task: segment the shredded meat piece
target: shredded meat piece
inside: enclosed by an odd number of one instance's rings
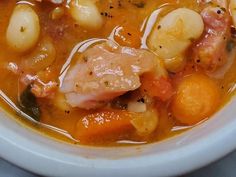
[[[202,37],[194,47],[193,54],[194,61],[199,65],[206,69],[210,71],[214,71],[215,70],[220,66],[221,66],[225,63],[227,58],[227,54],[226,50],[227,40],[229,36],[229,20],[230,22],[229,13],[224,9],[227,5],[227,1],[220,1],[216,0],[211,2],[215,3],[214,4],[207,7],[201,12],[201,15],[204,21],[205,27],[205,31],[203,36]]]
[[[50,70],[44,70],[46,71],[42,71],[42,72],[35,75],[36,74],[25,73],[27,74],[21,74],[19,82],[22,88],[24,88],[28,86],[29,85],[31,85],[31,91],[36,97],[41,98],[53,98],[53,97],[58,89],[58,84],[52,75],[50,75]]]
[[[31,91],[36,97],[41,98],[50,97],[54,95],[58,87],[57,88],[57,83],[53,81],[49,81],[48,83],[43,83],[42,81],[38,80],[36,80],[32,85]]]

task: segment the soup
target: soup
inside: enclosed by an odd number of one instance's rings
[[[216,0],[209,1],[201,0],[110,0],[32,0],[24,1],[2,0],[0,4],[0,61],[1,73],[0,77],[1,101],[2,107],[24,123],[29,124],[41,132],[65,141],[80,144],[100,146],[111,146],[152,143],[167,138],[191,128],[208,119],[222,107],[232,96],[235,90],[236,70],[235,54],[236,22],[236,1]]]

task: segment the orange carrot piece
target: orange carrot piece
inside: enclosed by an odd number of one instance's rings
[[[81,141],[82,142],[87,142],[92,139],[97,139],[102,138],[106,136],[111,137],[112,134],[124,134],[132,130],[134,130],[134,128],[131,123],[131,119],[134,114],[126,111],[118,110],[103,110],[98,112],[90,114],[84,117],[77,122],[74,133],[75,138]]]
[[[176,119],[180,122],[187,125],[193,125],[207,118],[213,114],[217,109],[219,105],[220,101],[220,91],[216,83],[212,80],[206,76],[201,74],[193,74],[183,78],[183,79],[179,84],[177,88],[177,92],[172,101],[171,106],[172,112]]]

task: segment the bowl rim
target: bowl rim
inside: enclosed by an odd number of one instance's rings
[[[216,160],[233,151],[236,147],[236,141],[234,141],[236,134],[236,120],[228,123],[215,131],[192,142],[192,143],[182,147],[168,151],[168,153],[162,153],[150,154],[142,156],[136,156],[117,159],[92,158],[82,157],[83,156],[72,157],[69,153],[67,154],[57,151],[50,146],[45,146],[42,142],[58,144],[62,145],[61,143],[37,133],[31,134],[32,138],[21,136],[21,132],[17,131],[12,131],[8,126],[14,125],[15,130],[18,128],[25,133],[29,133],[28,129],[23,128],[15,121],[11,119],[7,119],[3,118],[3,115],[0,115],[0,119],[4,120],[6,124],[0,124],[0,156],[4,159],[20,167],[38,174],[49,176],[97,176],[101,177],[113,175],[116,176],[133,176],[137,177],[148,176],[169,176],[180,175],[202,167]],[[180,136],[184,136],[185,133],[161,142],[164,143]],[[236,104],[236,99],[234,99],[234,104],[230,105],[233,106]],[[33,138],[38,137],[39,142]],[[69,146],[63,143],[63,145],[68,147]],[[231,107],[227,105],[226,107]]]

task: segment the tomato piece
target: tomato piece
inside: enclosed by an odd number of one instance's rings
[[[167,78],[163,76],[159,77],[152,73],[145,73],[141,78],[141,84],[142,82],[141,88],[146,94],[152,97],[158,97],[160,100],[165,101],[166,101],[171,98],[174,92],[170,79]]]

